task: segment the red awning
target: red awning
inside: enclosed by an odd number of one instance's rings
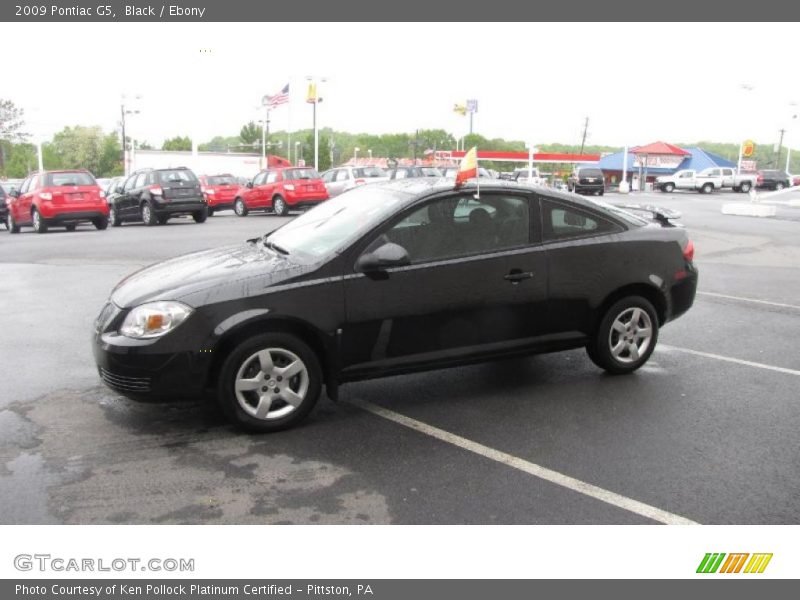
[[[662,141],[658,141],[647,145],[633,148],[628,151],[632,154],[663,155],[689,156],[690,152],[671,144]]]

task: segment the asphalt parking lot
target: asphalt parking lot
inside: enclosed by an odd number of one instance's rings
[[[117,281],[138,267],[186,252],[235,242],[267,232],[283,222],[280,217],[256,215],[241,219],[226,211],[199,225],[183,218],[153,229],[133,224],[100,232],[85,224],[75,232],[0,234],[0,360],[3,375],[0,390],[0,523],[316,523],[529,524],[612,523],[788,524],[800,521],[800,393],[800,210],[782,203],[773,219],[721,215],[723,202],[746,199],[742,194],[640,194],[635,200],[678,209],[695,245],[701,283],[695,305],[687,315],[663,328],[657,350],[646,366],[630,377],[605,376],[580,350],[353,384],[343,387],[339,404],[322,399],[309,419],[294,430],[263,436],[241,434],[209,404],[141,404],[120,397],[100,384],[91,355],[90,338],[93,319]],[[800,190],[782,197],[800,199]]]

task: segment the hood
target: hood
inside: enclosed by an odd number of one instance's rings
[[[118,283],[112,292],[111,299],[118,307],[127,308],[146,302],[161,300],[180,300],[193,307],[206,305],[236,297],[245,297],[262,293],[266,288],[312,271],[317,267],[293,262],[290,257],[278,255],[259,243],[244,243],[238,245],[221,247],[185,255],[146,267],[130,275]]]

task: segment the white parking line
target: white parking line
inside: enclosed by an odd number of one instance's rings
[[[791,369],[732,357],[710,353],[679,347],[662,344],[658,344],[655,350],[675,351],[716,360],[738,364],[742,365],[781,373],[796,376],[800,376],[800,370]]]
[[[697,295],[701,295],[729,299],[745,302],[747,302],[768,305],[778,307],[800,310],[800,306],[756,299],[716,293],[700,291],[696,291]]]
[[[661,523],[686,525],[699,524],[691,520],[585,482],[465,438],[374,404],[360,400],[347,401],[375,415],[473,453],[563,487],[622,509]]]

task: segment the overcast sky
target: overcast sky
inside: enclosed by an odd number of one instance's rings
[[[293,101],[272,112],[272,129],[293,128],[311,127],[311,106],[305,103],[306,75],[326,76],[318,117],[321,125],[352,132],[384,133],[438,127],[463,135],[469,121],[452,113],[453,104],[473,97],[479,101],[474,131],[488,137],[579,144],[584,117],[590,117],[588,143],[617,145],[667,141],[734,141],[747,137],[773,144],[781,127],[788,127],[787,141],[800,148],[800,110],[800,75],[796,54],[796,24],[308,24],[107,24],[1,24],[4,53],[0,94],[24,108],[30,127],[47,136],[69,124],[98,125],[109,131],[118,126],[121,94],[141,95],[140,115],[128,124],[135,137],[156,144],[173,135],[196,134],[202,142],[216,135],[236,135],[244,121],[260,118],[256,110],[263,94],[274,94],[290,81]]]

